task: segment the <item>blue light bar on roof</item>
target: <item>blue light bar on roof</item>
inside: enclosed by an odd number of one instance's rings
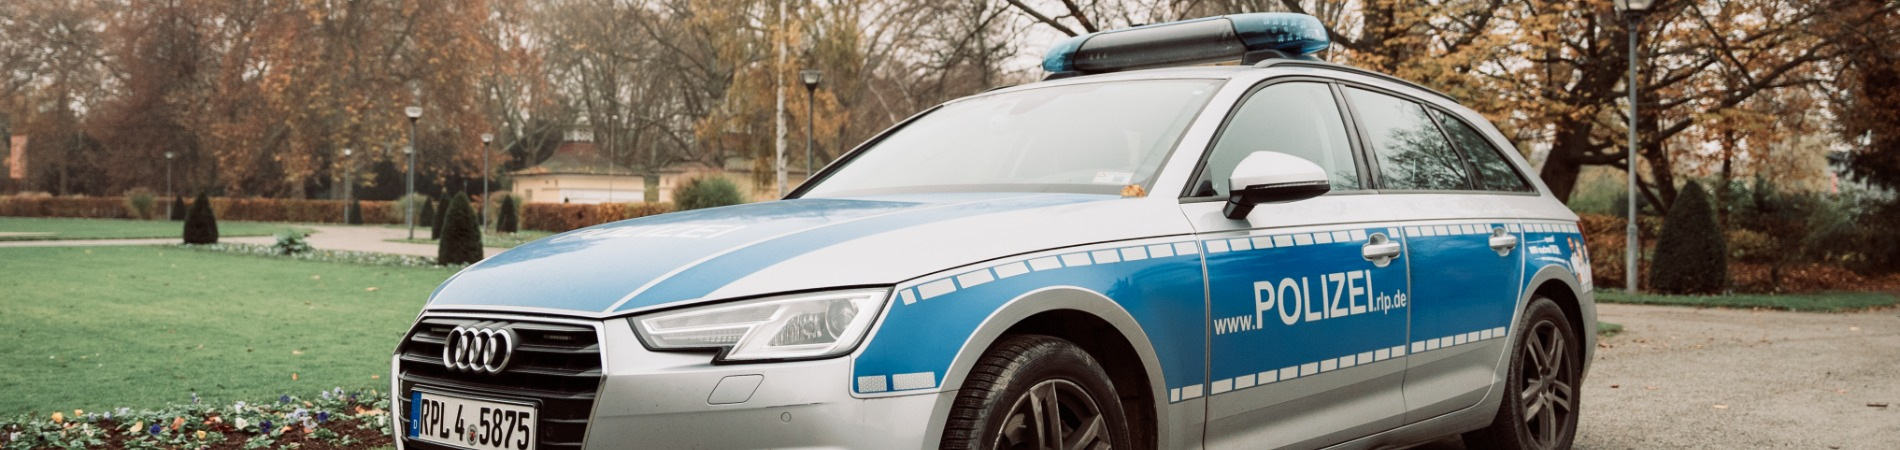
[[[1291,13],[1252,13],[1220,16],[1098,32],[1064,40],[1053,47],[1045,57],[1043,67],[1048,72],[1100,73],[1145,68],[1206,63],[1237,59],[1250,59],[1248,54],[1267,55],[1273,52],[1290,57],[1302,57],[1325,49],[1331,44],[1323,25],[1313,16]]]

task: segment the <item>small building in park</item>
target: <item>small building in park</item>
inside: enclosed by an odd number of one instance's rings
[[[563,141],[550,157],[533,166],[509,173],[513,178],[512,193],[528,203],[561,203],[594,204],[611,202],[634,203],[646,201],[646,179],[632,169],[615,164],[607,158],[596,144],[591,130],[576,128],[564,132]]]
[[[595,142],[592,131],[581,126],[563,132],[563,141],[550,157],[533,166],[508,173],[513,177],[512,193],[527,203],[570,203],[579,204],[620,203],[639,203],[647,201],[648,190],[653,189],[655,202],[672,202],[674,191],[693,178],[716,176],[732,180],[748,201],[766,201],[778,198],[769,164],[759,164],[749,157],[727,157],[718,165],[699,162],[682,162],[650,170],[621,166],[612,162]],[[796,188],[807,176],[802,167],[788,169],[788,188]],[[654,179],[648,184],[649,174]]]

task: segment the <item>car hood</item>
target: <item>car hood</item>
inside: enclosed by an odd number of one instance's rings
[[[1108,241],[1187,233],[1189,228],[1173,201],[1100,195],[1018,194],[947,194],[836,199],[798,199],[671,213],[585,228],[528,243],[475,264],[448,280],[432,294],[428,309],[495,309],[613,315],[722,299],[845,286],[889,285],[957,266],[1038,250]]]

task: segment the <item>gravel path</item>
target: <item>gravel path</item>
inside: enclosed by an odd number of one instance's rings
[[[1604,304],[1600,308],[1600,320],[1625,325],[1625,333],[1601,341],[1595,363],[1585,383],[1578,449],[1706,448],[1773,448],[1900,449],[1900,314],[1893,310],[1842,314],[1799,313]]]
[[[1900,313],[1894,310],[1833,314],[1600,304],[1600,320],[1625,325],[1625,332],[1601,341],[1583,392],[1583,411],[1576,450],[1696,448],[1900,449]],[[1439,450],[1465,448],[1455,437],[1420,448]]]

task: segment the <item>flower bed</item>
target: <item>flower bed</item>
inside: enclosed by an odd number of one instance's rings
[[[176,244],[178,248],[190,250],[240,254],[267,257],[353,264],[410,267],[442,267],[459,270],[462,266],[437,266],[434,258],[419,256],[366,252],[310,249],[301,252],[287,253],[276,245],[225,243],[197,245]]]
[[[17,450],[56,448],[123,449],[185,448],[223,450],[235,449],[290,448],[306,450],[374,448],[391,445],[393,425],[388,395],[375,390],[347,392],[338,387],[311,399],[288,396],[253,404],[241,401],[230,405],[210,405],[199,402],[195,393],[193,403],[173,405],[155,410],[74,411],[23,415],[0,420],[0,449]]]

